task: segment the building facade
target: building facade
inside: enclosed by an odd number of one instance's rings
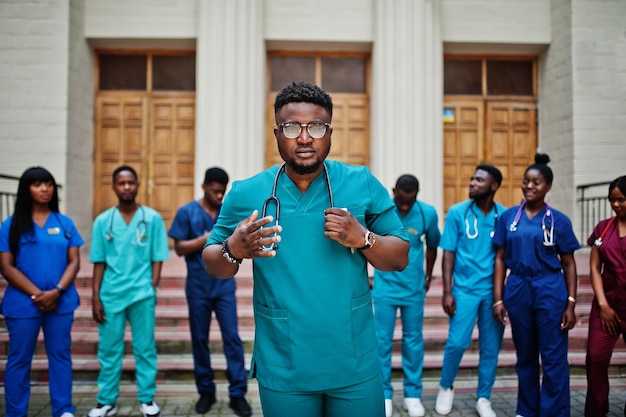
[[[29,166],[40,165],[49,169],[61,185],[62,209],[74,219],[84,237],[88,238],[92,218],[115,201],[109,186],[112,167],[129,162],[140,172],[141,202],[154,206],[169,220],[181,204],[200,195],[204,169],[217,164],[228,171],[232,179],[246,178],[276,161],[271,103],[277,90],[291,79],[315,81],[332,94],[335,104],[332,157],[368,166],[390,190],[399,174],[412,173],[421,180],[420,198],[435,205],[442,214],[450,204],[466,198],[469,176],[478,162],[492,162],[506,173],[501,198],[509,205],[520,200],[519,179],[538,147],[551,156],[555,179],[549,203],[569,215],[580,232],[583,222],[577,201],[580,185],[608,181],[626,173],[626,0],[317,0],[1,0],[0,7],[0,174],[19,176]]]

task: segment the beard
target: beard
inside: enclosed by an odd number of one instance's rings
[[[487,190],[487,191],[481,193],[479,192],[470,192],[469,194],[469,198],[475,201],[483,201],[485,200],[492,195],[492,191],[491,190]]]
[[[310,174],[316,172],[320,168],[323,163],[323,160],[319,159],[311,165],[304,165],[295,163],[295,158],[291,158],[286,164],[291,167],[295,173],[299,175],[303,175]]]

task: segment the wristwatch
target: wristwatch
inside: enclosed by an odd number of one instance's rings
[[[357,248],[360,250],[366,250],[370,248],[374,245],[375,241],[375,234],[369,230],[366,230],[365,237],[365,245],[361,247]]]

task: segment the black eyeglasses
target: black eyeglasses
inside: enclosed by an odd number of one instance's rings
[[[330,127],[330,124],[325,122],[311,122],[306,124],[302,124],[295,122],[285,122],[277,125],[277,127],[281,129],[284,136],[289,139],[294,139],[298,138],[301,133],[303,127],[306,127],[309,136],[314,139],[320,139],[324,137]]]

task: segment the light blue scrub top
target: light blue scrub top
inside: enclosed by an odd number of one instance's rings
[[[225,279],[217,279],[211,276],[206,272],[202,256],[202,249],[197,252],[185,255],[185,259],[187,267],[186,294],[189,297],[206,298],[213,298],[234,293],[236,289],[235,278]],[[205,234],[213,229],[216,219],[214,220],[200,204],[198,201],[192,201],[179,209],[173,221],[168,234],[172,238],[181,241],[194,239]]]
[[[19,250],[15,260],[15,266],[19,270],[42,291],[46,291],[56,288],[67,265],[67,255],[69,248],[81,246],[84,242],[71,219],[61,213],[51,212],[42,228],[34,223],[34,235],[22,236],[19,243]],[[3,316],[13,318],[27,318],[40,316],[40,312],[30,298],[31,294],[24,293],[9,284],[3,297],[1,309]],[[63,295],[58,298],[56,302],[58,308],[57,313],[66,314],[74,311],[79,306],[79,298],[74,281],[66,289]],[[4,221],[0,229],[0,252],[10,252],[9,239],[10,228],[13,217],[11,216]]]
[[[441,235],[438,226],[438,216],[434,207],[420,201],[416,201],[406,215],[402,216],[396,207],[395,211],[408,234],[410,245],[408,266],[402,271],[384,271],[374,270],[374,284],[372,294],[375,303],[383,303],[393,305],[411,305],[424,299],[426,294],[424,283],[425,273],[424,269],[425,263],[424,242],[427,248],[436,248],[439,244]]]
[[[551,208],[554,224],[554,241],[557,246],[546,246],[542,244],[544,240],[542,226],[542,219],[547,210],[544,208],[530,220],[523,210],[515,232],[510,232],[510,226],[515,218],[520,206],[515,206],[505,212],[501,217],[493,241],[496,246],[505,248],[505,263],[513,275],[524,277],[539,277],[563,270],[559,254],[571,254],[581,247],[575,235],[569,218],[562,213]],[[547,218],[544,222],[549,228],[551,219]]]
[[[169,257],[168,242],[164,223],[158,212],[146,206],[140,206],[127,226],[118,208],[113,207],[103,212],[95,219],[92,229],[92,241],[89,260],[93,263],[106,263],[100,294],[100,298],[106,311],[117,313],[122,311],[135,302],[155,296],[155,290],[152,285],[152,263],[166,261]]]
[[[263,387],[278,391],[311,391],[331,389],[357,384],[375,377],[381,369],[376,340],[366,260],[358,250],[354,253],[348,248],[324,236],[324,210],[330,206],[325,176],[323,171],[303,195],[284,172],[280,175],[276,194],[280,200],[281,241],[275,257],[253,259],[255,327],[254,355],[251,371]],[[326,161],[336,208],[346,208],[361,223],[377,234],[397,236],[405,240],[409,239],[394,211],[394,204],[383,185],[367,169],[334,161]],[[217,224],[208,240],[208,244],[218,244],[231,235],[238,223],[257,209],[261,217],[263,203],[270,194],[278,167],[274,166],[247,180],[234,182],[231,191],[226,195]],[[271,205],[266,214],[275,216],[275,206]]]
[[[464,292],[482,295],[490,293],[493,289],[493,280],[496,249],[492,243],[491,235],[497,224],[501,224],[501,217],[507,208],[496,202],[487,216],[474,204],[472,199],[451,206],[448,211],[440,244],[441,248],[446,251],[455,252],[455,259],[453,271],[453,287]]]

